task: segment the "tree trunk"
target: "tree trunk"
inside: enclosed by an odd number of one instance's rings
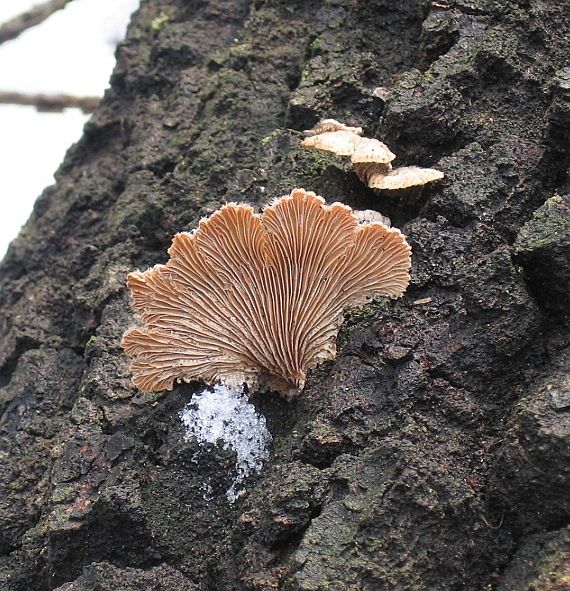
[[[566,176],[570,155],[569,7],[568,2],[487,0],[428,1],[290,0],[144,0],[120,49],[111,88],[57,174],[57,183],[45,191],[0,268],[0,588],[7,591],[92,591],[96,589],[355,591],[564,589],[570,579],[564,552],[568,553],[570,400],[569,310],[570,190]],[[273,435],[271,457],[259,475],[248,480],[246,494],[230,505],[225,495],[235,462],[231,451],[215,445],[196,462],[197,442],[184,440],[179,413],[198,386],[188,385],[151,396],[131,386],[128,362],[119,344],[123,333],[134,322],[124,278],[129,271],[164,262],[172,234],[189,229],[227,200],[261,205],[300,186],[359,209],[378,209],[406,234],[413,249],[412,282],[405,296],[396,302],[374,302],[348,315],[339,335],[337,359],[310,372],[305,392],[290,403],[269,392],[252,397]],[[378,192],[367,188],[334,157],[298,149],[299,132],[323,117],[365,127],[365,135],[385,140],[402,164],[432,165],[446,173],[442,183],[424,191]]]

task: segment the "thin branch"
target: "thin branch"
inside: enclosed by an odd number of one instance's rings
[[[0,104],[11,104],[29,106],[34,106],[39,111],[60,112],[67,108],[79,108],[85,113],[92,113],[98,105],[100,101],[100,97],[79,97],[61,94],[62,95],[32,94],[0,91]]]
[[[50,0],[33,7],[1,25],[0,26],[0,44],[16,38],[24,31],[41,23],[58,10],[63,9],[71,0]]]

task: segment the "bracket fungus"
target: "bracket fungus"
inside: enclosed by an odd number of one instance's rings
[[[342,156],[351,156],[355,152],[357,143],[361,140],[360,136],[351,131],[343,130],[324,132],[305,138],[301,143],[301,147],[331,153]]]
[[[409,282],[411,250],[401,232],[375,220],[369,221],[370,215],[355,215],[350,207],[337,202],[327,206],[323,198],[302,189],[295,189],[289,195],[276,199],[258,215],[249,205],[230,203],[201,221],[194,232],[176,234],[169,250],[170,261],[146,271],[129,273],[127,283],[133,295],[133,306],[143,325],[126,331],[121,345],[133,360],[131,367],[134,385],[145,391],[171,389],[176,381],[202,380],[207,383],[221,382],[230,388],[245,383],[252,388],[270,388],[289,398],[304,388],[307,370],[336,355],[335,340],[345,308],[361,305],[375,295],[397,298],[403,294]]]
[[[396,158],[387,145],[380,141],[372,138],[361,137],[363,129],[349,127],[334,120],[324,119],[311,129],[304,132],[308,136],[299,144],[303,148],[327,152],[340,156],[349,156],[354,170],[360,180],[371,188],[382,190],[395,190],[421,186],[445,177],[442,172],[434,169],[413,166],[393,168],[390,163]]]
[[[363,132],[362,127],[351,127],[332,119],[322,119],[312,128],[303,132],[307,136],[312,136],[321,134],[325,132],[339,131],[341,130],[350,132],[360,136]]]
[[[373,170],[368,173],[366,181],[369,187],[382,190],[389,190],[404,189],[423,185],[443,178],[444,174],[438,170],[413,166],[401,167],[389,170]],[[357,170],[357,175],[360,177]]]
[[[386,144],[375,139],[361,137],[356,144],[354,151],[351,155],[351,163],[376,163],[386,165],[392,161],[397,157],[390,150]]]

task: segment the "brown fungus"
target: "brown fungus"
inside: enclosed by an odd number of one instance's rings
[[[354,153],[359,141],[363,138],[351,131],[343,130],[335,131],[323,132],[306,138],[300,143],[301,147],[314,150],[335,154],[341,156],[350,156]]]
[[[388,228],[380,222],[361,223],[348,206],[338,203],[327,206],[321,196],[296,188],[291,194],[275,200],[258,215],[249,205],[231,203],[201,221],[196,231],[176,234],[169,250],[170,260],[147,271],[130,273],[127,280],[142,326],[127,331],[121,344],[132,359],[133,383],[144,391],[171,389],[176,381],[202,380],[207,383],[220,381],[230,386],[246,383],[253,388],[270,388],[290,397],[304,388],[307,370],[336,355],[335,341],[344,309],[362,304],[375,295],[399,298],[408,286],[411,250],[400,230]]]
[[[443,178],[444,174],[438,170],[413,166],[395,168],[388,171],[382,170],[378,170],[368,175],[367,183],[369,187],[382,190],[391,190],[404,189],[412,187],[422,186],[426,184]]]
[[[389,173],[393,169],[390,163],[385,164],[377,163],[356,163],[352,165],[355,172],[358,177],[364,184],[368,185],[371,177],[380,174],[385,174]]]
[[[413,166],[393,168],[390,163],[396,158],[387,145],[380,141],[372,138],[361,137],[362,129],[349,127],[335,120],[329,119],[323,119],[312,130],[306,130],[305,134],[310,136],[301,142],[300,147],[333,153],[342,156],[349,156],[354,170],[361,181],[371,188],[382,190],[395,190],[421,186],[445,177],[441,171]]]
[[[351,127],[332,119],[322,119],[312,128],[303,132],[307,136],[313,136],[321,134],[321,133],[337,131],[348,131],[360,136],[362,135],[363,131],[361,127]]]
[[[352,153],[351,158],[352,163],[369,163],[388,164],[397,157],[392,153],[386,144],[378,140],[370,138],[359,138],[360,141],[357,144],[354,152]]]

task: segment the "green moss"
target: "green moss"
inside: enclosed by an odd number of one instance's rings
[[[568,206],[562,197],[555,195],[546,201],[544,205],[538,209],[532,219],[521,230],[515,244],[515,251],[518,253],[526,251],[533,251],[561,241],[565,235],[570,235],[570,219]]]
[[[265,146],[270,142],[276,139],[283,133],[283,129],[276,129],[268,135],[262,138],[260,142],[262,146]]]
[[[155,17],[151,22],[150,25],[151,30],[156,33],[160,32],[169,21],[169,17],[165,13],[161,12],[159,16]]]
[[[317,176],[323,173],[328,167],[337,163],[337,159],[335,157],[325,153],[317,152],[311,152],[307,160],[307,174],[311,176]]]
[[[371,318],[375,315],[377,311],[377,307],[374,303],[370,303],[360,307],[352,309],[346,314],[347,320],[351,321],[356,322]]]
[[[234,45],[230,48],[229,53],[230,57],[242,57],[251,54],[252,50],[251,46],[246,43]]]

